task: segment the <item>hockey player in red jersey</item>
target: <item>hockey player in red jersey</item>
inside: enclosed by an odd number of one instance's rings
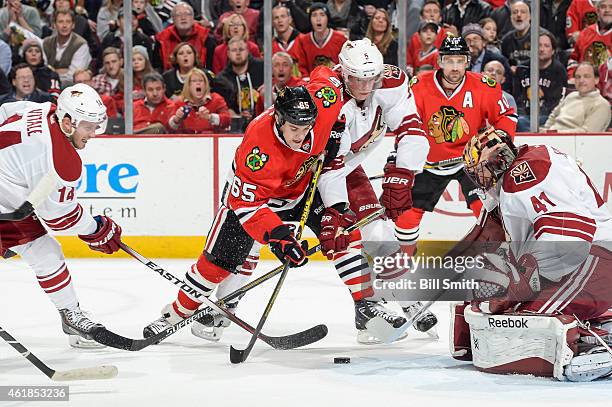
[[[463,37],[447,36],[440,49],[440,70],[424,73],[412,79],[411,87],[422,122],[429,141],[430,148],[424,171],[415,177],[412,193],[413,207],[400,215],[402,211],[401,204],[393,219],[396,223],[396,235],[399,241],[404,243],[409,254],[414,250],[419,234],[419,226],[424,213],[433,211],[435,206],[450,181],[457,180],[460,184],[468,206],[473,212],[475,216],[479,215],[481,204],[477,195],[477,188],[462,170],[463,166],[461,157],[463,149],[469,139],[487,123],[514,138],[516,123],[515,113],[503,96],[500,86],[495,81],[480,74],[466,71],[469,66],[469,49]]]
[[[0,221],[0,256],[9,257],[17,253],[34,270],[39,284],[59,311],[64,332],[69,335],[70,344],[75,347],[101,347],[91,337],[91,331],[101,325],[93,322],[81,309],[59,243],[47,233],[45,226],[53,231],[71,232],[76,234],[94,250],[109,254],[118,250],[120,241],[121,229],[113,220],[105,216],[92,216],[78,203],[75,191],[81,176],[82,162],[77,150],[84,149],[92,137],[105,131],[107,121],[106,110],[97,92],[87,85],[78,84],[67,88],[61,93],[57,101],[57,106],[50,103],[17,102],[4,104],[0,108],[0,213],[12,213],[27,201],[34,206],[35,213],[21,220]]]
[[[355,216],[349,211],[343,158],[337,156],[342,130],[336,130],[338,116],[343,100],[341,84],[329,68],[320,66],[313,71],[308,87],[284,88],[278,95],[274,106],[257,117],[248,127],[242,142],[236,151],[231,173],[222,196],[223,204],[216,216],[207,238],[207,243],[201,256],[186,274],[186,281],[202,295],[209,296],[217,286],[231,275],[244,269],[244,262],[257,256],[261,245],[267,244],[275,255],[284,262],[288,261],[295,267],[303,265],[307,262],[304,245],[297,241],[291,228],[284,221],[298,220],[304,203],[304,198],[310,178],[310,172],[323,150],[327,152],[322,174],[317,185],[319,197],[315,201],[307,225],[329,246],[342,253],[349,245],[348,235],[340,232],[354,222]],[[162,310],[162,317],[145,327],[144,336],[150,336],[187,317],[197,310],[201,303],[190,293],[180,290],[177,299]],[[355,299],[355,324],[361,331],[369,319],[385,313],[362,299]],[[403,317],[390,316],[388,322],[397,327],[406,321]],[[367,267],[367,260],[360,255],[356,262]]]
[[[497,242],[498,250],[485,254],[486,260],[477,278],[482,287],[475,291],[476,303],[456,308],[454,338],[455,356],[473,361],[476,366],[486,371],[501,373],[521,373],[553,376],[561,380],[590,381],[612,373],[612,353],[609,348],[612,319],[606,314],[612,303],[609,287],[612,283],[612,217],[603,200],[587,175],[572,158],[554,148],[541,145],[515,147],[506,133],[490,128],[471,139],[466,146],[464,156],[466,171],[485,193],[486,218],[500,220],[484,223],[482,230],[497,230],[496,236],[508,236],[508,242]],[[473,338],[470,347],[468,329]]]
[[[356,214],[358,220],[364,219],[381,208],[378,198],[361,165],[382,142],[388,127],[397,134],[397,175],[409,176],[421,170],[429,148],[409,90],[407,76],[398,67],[383,64],[383,56],[375,45],[368,39],[345,42],[339,55],[340,64],[333,69],[338,82],[344,85],[344,103],[340,112],[340,123],[343,123],[344,132],[340,150],[334,165],[340,165],[343,160],[347,175],[346,182],[350,210]],[[350,292],[354,301],[365,309],[376,307],[381,315],[392,316],[391,311],[376,302],[381,299],[396,300],[388,294],[375,293],[373,276],[361,253],[363,248],[369,256],[382,255],[376,251],[380,245],[387,249],[397,250],[398,245],[388,244],[395,240],[393,228],[383,217],[373,221],[361,228],[361,232],[351,234],[352,241],[346,250],[338,250],[334,237],[334,229],[329,227],[325,219],[322,224],[320,238],[322,250],[334,264],[341,279]],[[224,284],[218,291],[227,294],[245,283],[245,279],[256,265],[258,257],[258,248],[256,252],[251,252],[246,264],[241,266],[237,276],[232,276],[232,289],[228,291]],[[416,321],[414,325],[418,330],[429,331],[437,322],[436,317],[428,312]],[[364,344],[379,343],[378,339],[365,330],[361,322],[357,324],[358,330],[357,341]],[[209,340],[217,339],[221,333],[220,326],[213,330],[217,334],[213,334],[194,323],[192,333]],[[401,273],[394,269],[375,275],[379,280],[389,280],[401,277]],[[401,306],[408,316],[417,311],[420,305],[414,302],[401,302]],[[339,218],[331,207],[328,211],[334,216],[323,219]],[[364,242],[366,247],[362,247],[360,235]],[[385,183],[384,188],[390,187],[391,183]],[[404,194],[409,194],[409,190],[403,190]]]

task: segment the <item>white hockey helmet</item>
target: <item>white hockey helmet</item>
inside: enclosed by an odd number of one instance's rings
[[[384,67],[383,57],[379,49],[367,38],[353,41],[346,41],[343,46],[339,55],[339,59],[342,70],[343,78],[347,87],[347,92],[351,93],[348,87],[348,80],[349,76],[365,80],[373,78],[377,80],[381,77]]]
[[[339,55],[339,59],[343,72],[352,76],[362,79],[377,77],[382,73],[384,68],[383,57],[379,49],[367,38],[353,41],[346,41],[343,46]]]
[[[108,120],[106,112],[106,107],[103,103],[98,93],[91,87],[85,84],[80,83],[66,88],[61,93],[57,100],[57,106],[55,114],[60,122],[66,114],[70,117],[74,128],[82,121],[98,124],[94,134],[102,134],[105,132]]]

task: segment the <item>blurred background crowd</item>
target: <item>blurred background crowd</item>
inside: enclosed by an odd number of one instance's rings
[[[241,131],[264,107],[263,21],[262,0],[132,0],[132,61],[124,61],[123,0],[0,0],[0,104],[22,100],[39,102],[54,101],[61,89],[74,83],[87,83],[98,91],[115,123],[120,123],[124,110],[124,64],[131,63],[133,71],[133,110],[134,130],[138,133],[186,133]],[[539,14],[539,84],[535,88],[530,85],[530,48],[531,4],[524,0],[408,0],[406,70],[409,75],[438,68],[438,48],[447,34],[460,35],[467,40],[471,56],[470,71],[483,73],[497,80],[519,115],[518,131],[529,131],[530,100],[538,90],[541,131],[600,132],[609,129],[612,92],[612,0],[541,0]],[[398,65],[398,13],[396,0],[329,0],[325,3],[302,0],[281,0],[273,2],[272,16],[273,32],[272,58],[273,96],[283,87],[303,84],[314,67],[322,64],[332,66],[338,63],[338,54],[346,39],[370,38],[383,54],[386,63]]]

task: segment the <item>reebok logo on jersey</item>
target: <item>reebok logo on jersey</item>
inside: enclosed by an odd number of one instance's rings
[[[491,328],[511,328],[528,329],[527,320],[523,318],[519,320],[507,319],[503,319],[503,320],[491,317],[492,318],[488,318],[489,326]]]
[[[527,162],[522,162],[517,165],[510,171],[510,175],[511,175],[516,185],[518,185],[534,181],[537,179],[534,173]]]

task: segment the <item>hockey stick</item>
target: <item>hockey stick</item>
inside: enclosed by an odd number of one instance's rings
[[[241,363],[245,361],[253,348],[256,341],[257,337],[269,315],[289,270],[290,262],[288,259],[283,266],[281,274],[268,303],[246,348],[242,350],[230,346],[230,361],[234,364]],[[322,155],[318,160],[309,187],[308,193],[301,216],[299,224],[294,237],[299,241],[310,213],[311,207],[315,196],[317,183],[322,170],[324,156]]]
[[[155,335],[145,339],[134,339],[121,336],[105,329],[97,331],[94,335],[95,340],[108,346],[130,351],[138,351],[152,345],[160,342],[179,331],[179,330],[195,321],[206,318],[206,321],[199,321],[204,323],[208,323],[212,322],[212,315],[210,315],[208,306],[200,309],[191,316],[177,323],[163,331]],[[316,341],[316,335],[312,335],[309,329],[302,332],[290,335],[277,337],[267,336],[262,333],[260,335],[264,341],[276,349],[283,350],[292,349],[307,345]],[[220,299],[215,303],[219,306],[223,306],[228,302],[238,297],[242,296],[252,289],[271,279],[283,271],[283,264]],[[379,217],[384,214],[384,209],[382,208],[377,211],[372,213],[346,229],[349,233],[368,224]],[[311,256],[321,250],[320,243],[307,251],[307,256]]]
[[[28,217],[34,213],[36,207],[45,201],[57,185],[57,178],[54,172],[52,171],[42,177],[42,178],[26,199],[26,201],[18,208],[14,211],[9,213],[0,213],[0,221],[20,221]]]
[[[5,341],[43,373],[52,380],[57,381],[90,380],[109,379],[117,376],[118,372],[117,367],[112,365],[59,371],[52,369],[30,352],[27,348],[1,327],[0,328],[0,335]]]
[[[451,165],[458,164],[463,162],[463,158],[461,157],[457,157],[455,158],[449,159],[431,163],[426,163],[423,168],[426,169],[434,169],[441,166]],[[384,178],[384,174],[377,174],[379,175],[375,175],[368,178],[370,181]]]
[[[219,313],[224,315],[233,322],[250,333],[254,333],[255,329],[246,322],[229,311],[224,307],[218,305],[208,298],[199,293],[191,286],[173,275],[169,272],[143,256],[122,242],[120,245],[123,250],[155,272],[169,281],[173,281],[173,284],[178,285],[183,289],[189,291],[206,305]],[[272,346],[276,345],[282,347],[291,346],[293,338],[298,337],[302,338],[302,342],[297,346],[303,346],[318,341],[327,335],[327,327],[323,325],[318,325],[305,331],[284,337],[280,337],[277,341],[268,342],[272,338],[258,331],[258,337],[265,342]],[[100,340],[100,343],[106,344],[108,336],[113,336],[111,331],[99,329],[93,335],[94,340]],[[189,318],[194,321],[193,315]],[[115,336],[114,339],[119,339]]]

